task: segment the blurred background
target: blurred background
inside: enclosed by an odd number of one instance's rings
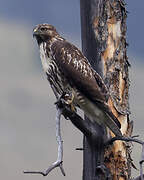
[[[55,138],[55,107],[53,103],[55,99],[49,86],[45,76],[42,71],[37,44],[32,37],[32,30],[35,25],[41,23],[46,23],[53,24],[64,37],[81,48],[80,31],[80,23],[79,0],[67,1],[69,0],[29,0],[22,1],[18,0],[0,0],[0,82],[1,86],[0,91],[0,179],[29,180],[41,180],[44,178],[39,175],[27,175],[23,174],[23,170],[45,170],[57,157],[57,144]],[[130,78],[131,82],[130,93],[131,119],[134,120],[134,135],[139,134],[144,141],[143,129],[144,129],[143,115],[144,107],[143,95],[144,89],[143,77],[144,78],[143,62],[144,54],[143,36],[144,26],[143,22],[144,14],[143,8],[144,6],[144,0],[136,1],[127,1],[127,9],[129,12],[127,22],[128,29],[127,32],[127,38],[129,45],[128,50],[129,60],[132,66],[130,69]],[[66,180],[81,179],[82,171],[82,152],[75,151],[75,148],[82,147],[82,136],[78,130],[72,125],[70,121],[62,120],[62,134],[64,142],[64,166],[66,173],[66,177],[62,177],[60,170],[56,169],[49,174],[45,179],[58,180],[68,179]],[[134,162],[137,166],[140,159],[140,145],[134,145],[133,156]],[[132,169],[134,175],[138,174],[138,171]]]

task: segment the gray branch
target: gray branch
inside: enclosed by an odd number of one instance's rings
[[[144,162],[144,144],[143,142],[142,147],[141,160],[139,163],[140,165],[140,174],[141,180],[144,180],[143,173],[143,166],[142,166]]]
[[[138,177],[131,179],[132,180],[142,180],[140,175],[139,177],[138,175]],[[143,177],[144,179],[144,174]]]
[[[57,167],[60,167],[60,169],[63,175],[65,176],[65,173],[63,167],[63,143],[61,135],[60,122],[61,117],[62,113],[61,109],[57,108],[56,121],[56,138],[58,145],[58,156],[56,162],[55,162],[45,171],[24,171],[24,173],[29,174],[40,174],[44,176],[47,176],[51,171]]]

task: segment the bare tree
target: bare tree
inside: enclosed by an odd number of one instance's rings
[[[102,76],[110,92],[112,98],[109,102],[109,106],[113,112],[120,122],[122,127],[121,128],[122,134],[129,137],[131,136],[133,128],[133,122],[129,120],[129,78],[128,69],[130,65],[128,61],[127,53],[126,30],[126,22],[127,12],[125,8],[125,2],[122,0],[81,0],[80,6],[81,10],[81,18],[82,40],[82,49],[84,54],[88,59],[92,65],[95,70]],[[115,180],[125,180],[130,178],[131,172],[131,168],[132,160],[130,156],[131,149],[130,148],[130,144],[120,141],[115,142],[112,146],[104,150],[103,147],[105,136],[99,126],[96,126],[96,130],[99,134],[96,139],[95,144],[92,139],[85,137],[84,140],[84,151],[83,180],[102,179],[109,178]],[[100,177],[100,173],[97,173],[97,171],[101,172],[102,176]],[[104,178],[104,174],[109,176]],[[108,169],[101,165],[104,164]],[[99,174],[96,178],[95,173]],[[112,132],[111,134],[112,138],[113,136]]]
[[[121,131],[124,137],[114,137],[114,134],[104,127],[92,122],[86,117],[84,121],[76,112],[72,112],[68,105],[66,104],[57,97],[58,101],[56,105],[57,107],[57,114],[56,119],[57,123],[56,130],[57,128],[58,154],[58,160],[50,166],[46,171],[25,171],[25,173],[30,173],[41,174],[45,177],[52,170],[57,167],[60,167],[62,174],[65,175],[65,173],[62,165],[63,161],[63,149],[60,128],[60,118],[62,113],[65,118],[69,118],[74,125],[84,134],[83,148],[79,150],[83,150],[83,180],[130,180],[132,160],[130,155],[131,151],[129,142],[133,141],[142,145],[142,154],[140,164],[140,177],[135,178],[143,180],[142,165],[144,161],[144,142],[141,141],[131,136],[133,128],[133,122],[129,120],[129,78],[128,69],[130,65],[128,61],[127,53],[126,30],[126,21],[127,13],[125,8],[125,4],[123,0],[80,0],[81,19],[82,39],[82,48],[83,52],[95,70],[100,74],[109,90],[111,97],[108,102],[108,104],[113,113],[121,123]]]

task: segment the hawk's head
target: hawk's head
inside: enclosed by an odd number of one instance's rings
[[[52,39],[52,38],[57,36],[59,35],[56,30],[54,26],[47,24],[40,24],[36,26],[33,31],[33,35],[37,40],[39,45],[41,42],[42,42]]]

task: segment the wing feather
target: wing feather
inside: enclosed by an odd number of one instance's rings
[[[91,66],[88,61],[81,52],[78,48],[71,44],[66,41],[57,41],[52,45],[51,50],[52,48],[54,58],[56,63],[61,70],[62,72],[69,81],[70,85],[75,87],[100,108],[102,109],[103,108],[106,114],[116,123],[120,129],[121,125],[117,118],[114,115],[108,106],[107,103],[109,96],[109,92],[102,79],[99,75]]]
[[[93,101],[101,101],[99,102],[107,101],[109,96],[109,93],[102,79],[91,66],[88,61],[83,55],[80,50],[79,50],[74,46],[66,41],[60,42],[58,41],[53,44],[51,48],[52,48],[54,58],[59,67],[66,77],[70,80],[69,83],[71,83],[72,86],[76,86],[84,95]]]

